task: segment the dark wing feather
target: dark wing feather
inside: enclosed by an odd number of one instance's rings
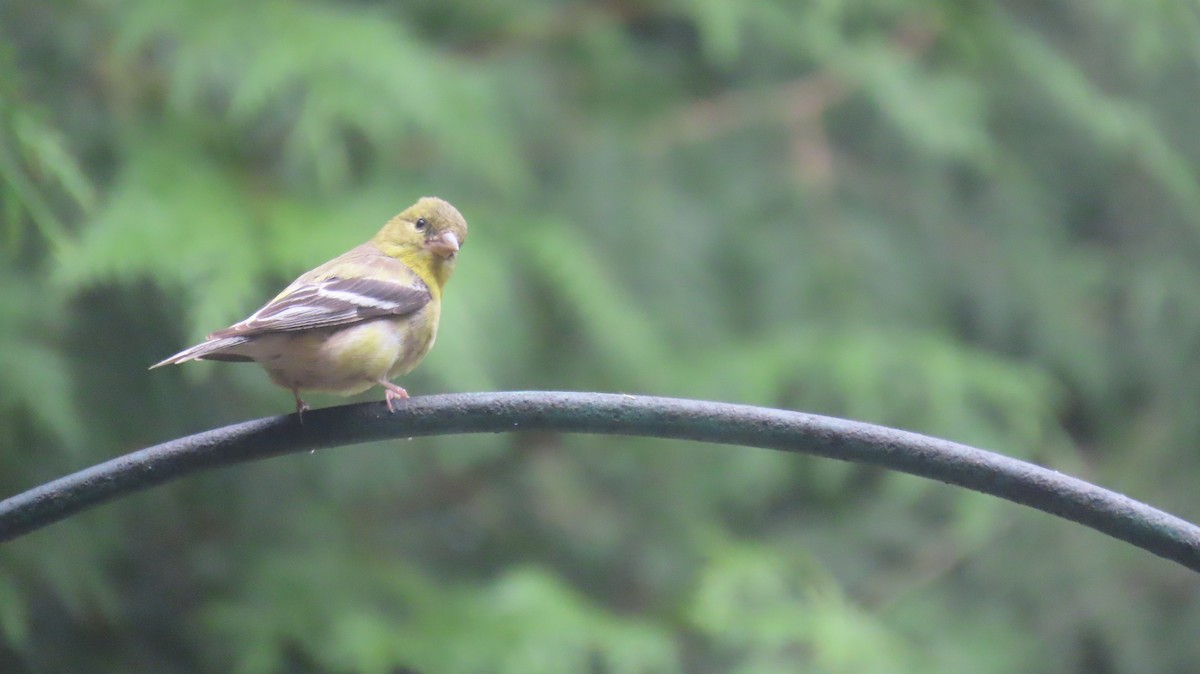
[[[302,330],[340,326],[384,316],[402,316],[414,313],[431,301],[431,294],[423,282],[418,279],[405,283],[372,278],[357,278],[345,279],[335,277],[296,286],[263,307],[246,319],[228,328],[213,333],[209,339],[238,336],[244,337],[266,333]]]

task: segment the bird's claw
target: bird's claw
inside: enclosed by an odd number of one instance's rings
[[[301,399],[298,392],[294,390],[293,392],[296,403],[296,412],[301,424],[303,423],[303,413],[311,409],[310,406]]]
[[[381,384],[385,390],[385,398],[387,406],[390,412],[394,414],[396,412],[395,401],[409,398],[408,392],[403,388],[391,382],[383,381]]]

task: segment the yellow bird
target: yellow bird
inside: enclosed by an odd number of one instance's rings
[[[371,240],[300,276],[271,301],[243,321],[209,335],[205,341],[155,364],[152,368],[194,360],[255,361],[265,369],[275,384],[293,391],[298,416],[310,407],[299,397],[302,389],[352,395],[378,385],[384,387],[389,410],[395,412],[394,401],[409,397],[405,389],[389,381],[412,370],[434,345],[438,327],[442,292],[455,267],[459,251],[467,239],[467,222],[456,208],[442,199],[426,196],[387,222]]]

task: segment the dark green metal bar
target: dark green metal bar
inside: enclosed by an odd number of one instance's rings
[[[0,502],[0,541],[13,539],[96,505],[205,469],[285,454],[392,438],[463,433],[550,431],[658,437],[776,449],[883,467],[953,484],[1016,502],[1084,525],[1200,572],[1200,527],[1116,493],[1036,465],[948,441],[873,425],[783,410],[691,400],[592,393],[506,392],[427,396],[409,399],[392,415],[382,403],[363,403],[306,412],[303,425],[292,415],[260,419],[193,435],[134,452],[29,490]]]

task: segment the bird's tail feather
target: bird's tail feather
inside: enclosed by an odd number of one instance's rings
[[[166,365],[177,364],[198,359],[225,360],[233,361],[252,360],[248,357],[238,354],[228,353],[227,350],[247,342],[249,339],[245,337],[224,337],[203,342],[178,353],[148,368],[153,369]]]

